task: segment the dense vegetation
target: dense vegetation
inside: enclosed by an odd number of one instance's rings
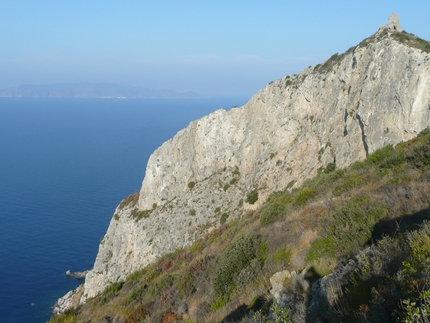
[[[309,284],[330,273],[344,278],[338,281],[336,294],[340,297],[325,308],[326,320],[332,322],[427,322],[430,311],[429,263],[430,259],[430,223],[426,222],[430,215],[430,130],[425,130],[417,138],[394,147],[390,145],[374,152],[366,160],[357,162],[346,169],[329,168],[304,183],[300,188],[273,193],[257,211],[244,214],[242,218],[222,225],[203,239],[196,241],[192,247],[163,256],[158,262],[130,275],[125,282],[114,284],[84,305],[53,318],[49,322],[110,322],[113,317],[123,318],[120,322],[141,322],[145,319],[150,322],[284,322],[304,320],[313,315],[308,308],[310,289],[298,288],[307,285],[293,280],[285,281],[285,289],[291,296],[284,309],[275,304],[270,294],[269,278],[275,273],[286,269],[299,271],[305,268],[313,274],[306,277]]]

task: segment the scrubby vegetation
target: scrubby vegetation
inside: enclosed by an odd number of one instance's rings
[[[195,183],[196,182],[192,181],[188,183],[188,186],[191,191],[194,187],[195,185]]]
[[[258,210],[243,215],[241,219],[225,223],[226,214],[220,215],[221,226],[188,248],[164,256],[154,264],[130,275],[125,282],[112,285],[106,291],[75,310],[53,318],[51,322],[107,322],[118,316],[125,322],[303,322],[318,314],[326,322],[428,322],[430,314],[430,225],[430,163],[430,130],[425,130],[416,139],[394,146],[388,146],[376,151],[363,161],[357,162],[345,169],[332,169],[328,172],[321,172],[298,188],[273,193]],[[275,273],[286,269],[300,271],[306,268],[309,274],[285,281],[285,292],[288,296],[282,307],[276,303],[269,292],[270,286],[269,278]],[[328,301],[316,309],[309,308],[311,288],[305,288],[324,276],[333,279],[334,301]],[[250,192],[247,197],[248,204],[258,199],[258,192]]]
[[[430,52],[430,42],[427,41],[418,37],[413,34],[408,33],[405,31],[401,32],[397,32],[393,34],[393,37],[400,42],[424,51],[426,52]]]
[[[254,190],[248,193],[246,198],[246,202],[250,204],[255,204],[253,203],[257,202],[258,198],[258,192]]]
[[[133,207],[136,205],[139,198],[139,191],[135,192],[135,193],[128,196],[124,199],[121,202],[118,208],[121,209],[122,209],[129,206]]]
[[[312,71],[320,73],[325,73],[331,70],[337,64],[341,62],[344,57],[355,49],[355,47],[351,47],[344,53],[340,54],[336,53],[330,57],[327,61],[322,64],[317,64]]]

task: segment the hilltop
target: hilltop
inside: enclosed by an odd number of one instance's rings
[[[416,278],[419,288],[426,286],[425,271],[418,264],[429,255],[420,247],[428,240],[415,238],[427,230],[424,220],[428,207],[428,130],[412,142],[405,144],[429,126],[430,90],[430,43],[402,30],[396,15],[392,15],[387,25],[343,54],[335,54],[326,62],[268,84],[243,107],[217,111],[191,124],[155,151],[149,159],[141,190],[123,200],[116,210],[100,247],[93,269],[87,274],[84,285],[74,292],[70,299],[82,304],[77,311],[69,310],[61,319],[102,321],[137,322],[145,317],[154,322],[180,319],[191,322],[252,320],[249,311],[261,309],[262,321],[267,309],[296,322],[326,320],[335,322],[352,318],[356,321],[385,317],[400,301],[420,297],[416,290],[402,294],[405,280]],[[380,277],[399,277],[397,286],[380,284]],[[388,290],[398,292],[394,299],[377,308],[388,296]],[[411,226],[402,227],[403,218],[411,219]],[[407,317],[407,308],[397,318]],[[388,246],[396,246],[395,250],[387,250]]]

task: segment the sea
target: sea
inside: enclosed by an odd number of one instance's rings
[[[66,270],[83,271],[92,268],[101,239],[104,235],[116,207],[123,198],[139,190],[150,154],[165,141],[172,137],[192,121],[221,108],[229,110],[234,106],[243,106],[249,98],[241,97],[219,97],[215,98],[174,99],[77,99],[55,98],[0,98],[0,321],[4,323],[43,323],[50,319],[53,305],[59,298],[83,282],[65,275]]]

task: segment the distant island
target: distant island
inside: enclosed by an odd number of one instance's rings
[[[199,98],[204,96],[194,92],[178,92],[171,90],[157,90],[149,88],[125,85],[106,83],[57,83],[59,84],[42,85],[30,84],[11,87],[0,89],[0,97],[30,97],[34,98],[41,97],[70,98]]]

